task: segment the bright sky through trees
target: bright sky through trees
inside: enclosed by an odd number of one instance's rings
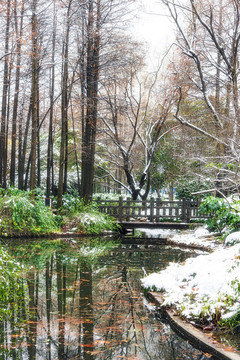
[[[148,50],[149,50],[147,58],[148,63],[154,65],[162,56],[166,51],[172,42],[173,42],[174,36],[173,24],[171,22],[166,10],[161,3],[157,0],[141,0],[142,5],[138,12],[138,18],[139,19],[135,20],[134,31],[136,39],[145,43]]]

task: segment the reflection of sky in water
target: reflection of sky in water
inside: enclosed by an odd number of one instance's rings
[[[11,252],[17,256],[21,262],[31,265],[26,273],[26,283],[29,299],[22,304],[21,315],[25,320],[21,329],[12,323],[4,324],[4,340],[1,336],[2,346],[2,359],[37,360],[75,359],[90,360],[124,359],[139,360],[176,360],[205,359],[200,352],[195,350],[186,342],[177,337],[170,329],[168,325],[156,318],[153,305],[148,303],[142,295],[140,279],[146,273],[166,267],[169,261],[182,261],[190,255],[178,249],[173,249],[164,246],[132,245],[120,245],[114,248],[109,248],[105,255],[102,250],[99,258],[88,261],[86,254],[82,255],[83,244],[81,239],[78,244],[68,243],[64,240],[54,247],[54,242],[36,242],[29,244],[11,246]],[[97,248],[98,244],[89,242],[87,248]]]

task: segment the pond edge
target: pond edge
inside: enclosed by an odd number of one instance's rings
[[[162,305],[163,298],[161,293],[153,292],[149,292],[147,295],[148,299],[154,303],[158,306],[161,313],[165,318],[168,322],[172,329],[179,335],[186,340],[190,342],[193,346],[202,351],[212,355],[217,359],[222,360],[240,360],[240,352],[235,351],[231,352],[227,351],[227,346],[224,345],[216,341],[212,342],[212,338],[210,337],[210,333],[205,333],[201,330],[196,328],[188,322],[183,320],[178,316],[171,310],[163,306]]]

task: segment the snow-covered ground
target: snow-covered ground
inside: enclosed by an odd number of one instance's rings
[[[186,260],[184,264],[170,263],[167,268],[159,273],[154,273],[142,279],[142,284],[144,288],[164,292],[164,305],[173,305],[185,316],[190,319],[196,319],[211,320],[217,317],[228,318],[240,311],[240,232],[231,234],[226,238],[225,243],[221,243],[217,246],[210,233],[207,232],[206,228],[200,228],[188,234],[174,234],[171,238],[171,240],[182,243],[207,245],[215,251],[208,254],[202,254],[197,257]]]
[[[205,248],[214,249],[219,246],[219,242],[215,236],[207,230],[206,226],[202,226],[194,230],[186,230],[168,229],[153,229],[141,228],[137,230],[144,232],[148,237],[167,238],[178,244],[195,245],[202,246]]]

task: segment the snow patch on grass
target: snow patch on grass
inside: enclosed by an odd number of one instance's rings
[[[210,254],[199,255],[198,257],[189,259],[183,264],[170,263],[168,267],[159,273],[154,273],[141,280],[143,287],[147,289],[165,292],[164,297],[164,305],[175,305],[179,312],[188,318],[193,319],[201,318],[203,321],[217,319],[221,316],[227,316],[228,313],[236,313],[240,308],[240,243],[228,248],[224,248],[218,249]]]
[[[227,236],[225,240],[225,245],[233,245],[237,243],[240,243],[240,231],[238,231],[233,233],[232,233]]]

